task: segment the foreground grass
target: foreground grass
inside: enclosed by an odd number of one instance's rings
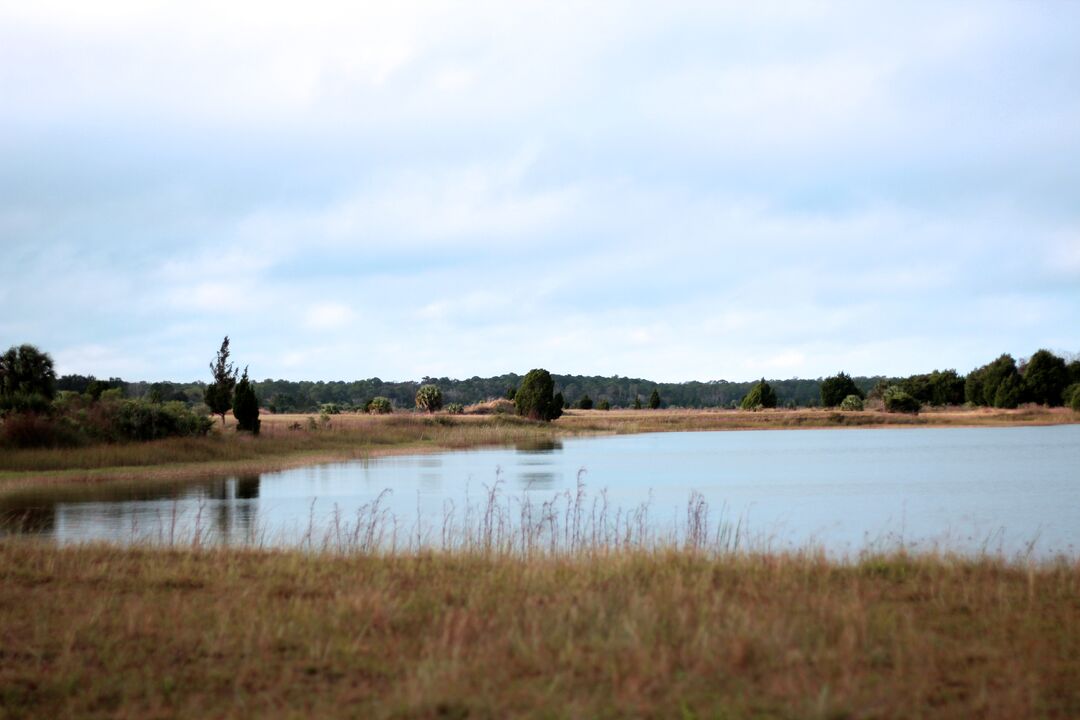
[[[316,463],[368,458],[381,455],[459,449],[501,445],[534,445],[548,443],[564,436],[679,431],[908,426],[992,426],[1076,423],[1080,417],[1065,408],[1050,409],[1034,407],[1016,410],[964,409],[933,410],[916,416],[871,411],[846,413],[820,410],[779,410],[756,412],[716,410],[607,411],[570,411],[554,423],[539,423],[512,416],[456,416],[401,413],[387,416],[337,415],[325,425],[305,415],[269,415],[263,417],[263,432],[258,438],[233,433],[231,424],[207,437],[57,449],[24,449],[0,448],[0,492],[45,483],[68,484],[165,480],[169,481],[263,472]]]
[[[384,556],[328,556],[281,552],[67,548],[9,540],[0,546],[0,717],[252,717],[256,716],[469,717],[971,718],[1076,717],[1080,714],[1080,564],[1023,567],[995,561],[881,556],[845,566],[811,555],[705,557],[687,552],[607,553],[526,559],[461,553]]]

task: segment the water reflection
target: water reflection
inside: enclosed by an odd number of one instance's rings
[[[564,450],[562,440],[556,439],[536,439],[534,440],[520,441],[515,444],[515,450],[521,454],[549,454]]]
[[[550,490],[556,488],[558,476],[554,472],[548,471],[546,472],[522,472],[517,474],[517,479],[521,489],[531,491],[537,491]]]
[[[172,542],[199,539],[215,542],[245,542],[252,538],[257,529],[257,510],[261,481],[259,474],[238,477],[172,484],[118,485],[94,487],[41,488],[18,492],[0,498],[0,535],[32,534],[50,536],[62,541],[107,540],[115,541],[140,540]]]

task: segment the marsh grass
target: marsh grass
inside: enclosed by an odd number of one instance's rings
[[[1080,712],[1080,567],[1074,562],[1038,564],[899,553],[872,555],[845,564],[816,553],[705,553],[688,547],[608,550],[581,546],[572,552],[524,556],[484,548],[394,553],[329,553],[181,548],[50,547],[40,543],[0,541],[0,717],[546,717],[965,718],[1076,717]]]

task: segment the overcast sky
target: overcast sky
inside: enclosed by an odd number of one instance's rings
[[[949,367],[965,372],[1001,354],[1080,348],[1080,2],[631,3],[196,2],[0,0],[0,345],[31,342],[54,355],[58,371],[139,379],[202,379],[223,335],[230,334],[235,358],[258,378],[337,379],[491,375],[545,367],[554,372],[634,376],[666,381],[920,372]]]

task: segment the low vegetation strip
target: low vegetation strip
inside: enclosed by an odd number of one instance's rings
[[[231,432],[233,421],[222,433],[214,429],[209,436],[174,438],[144,442],[103,443],[67,448],[4,448],[0,453],[0,490],[44,482],[67,483],[193,478],[276,470],[299,465],[367,458],[381,455],[535,443],[576,435],[641,433],[645,432],[862,427],[938,427],[1032,425],[1075,423],[1080,416],[1064,408],[1027,407],[1018,409],[935,410],[914,415],[869,411],[780,410],[746,411],[714,410],[599,411],[570,410],[553,423],[535,422],[509,414],[437,416],[419,414],[306,416],[302,415],[264,415],[260,436]]]
[[[1075,562],[1034,566],[933,556],[884,555],[838,565],[813,554],[708,556],[684,551],[593,553],[526,559],[479,553],[339,555],[223,550],[123,550],[97,546],[58,548],[30,542],[0,541],[0,717],[25,717],[491,717],[1063,718],[1080,716],[1080,567]]]

